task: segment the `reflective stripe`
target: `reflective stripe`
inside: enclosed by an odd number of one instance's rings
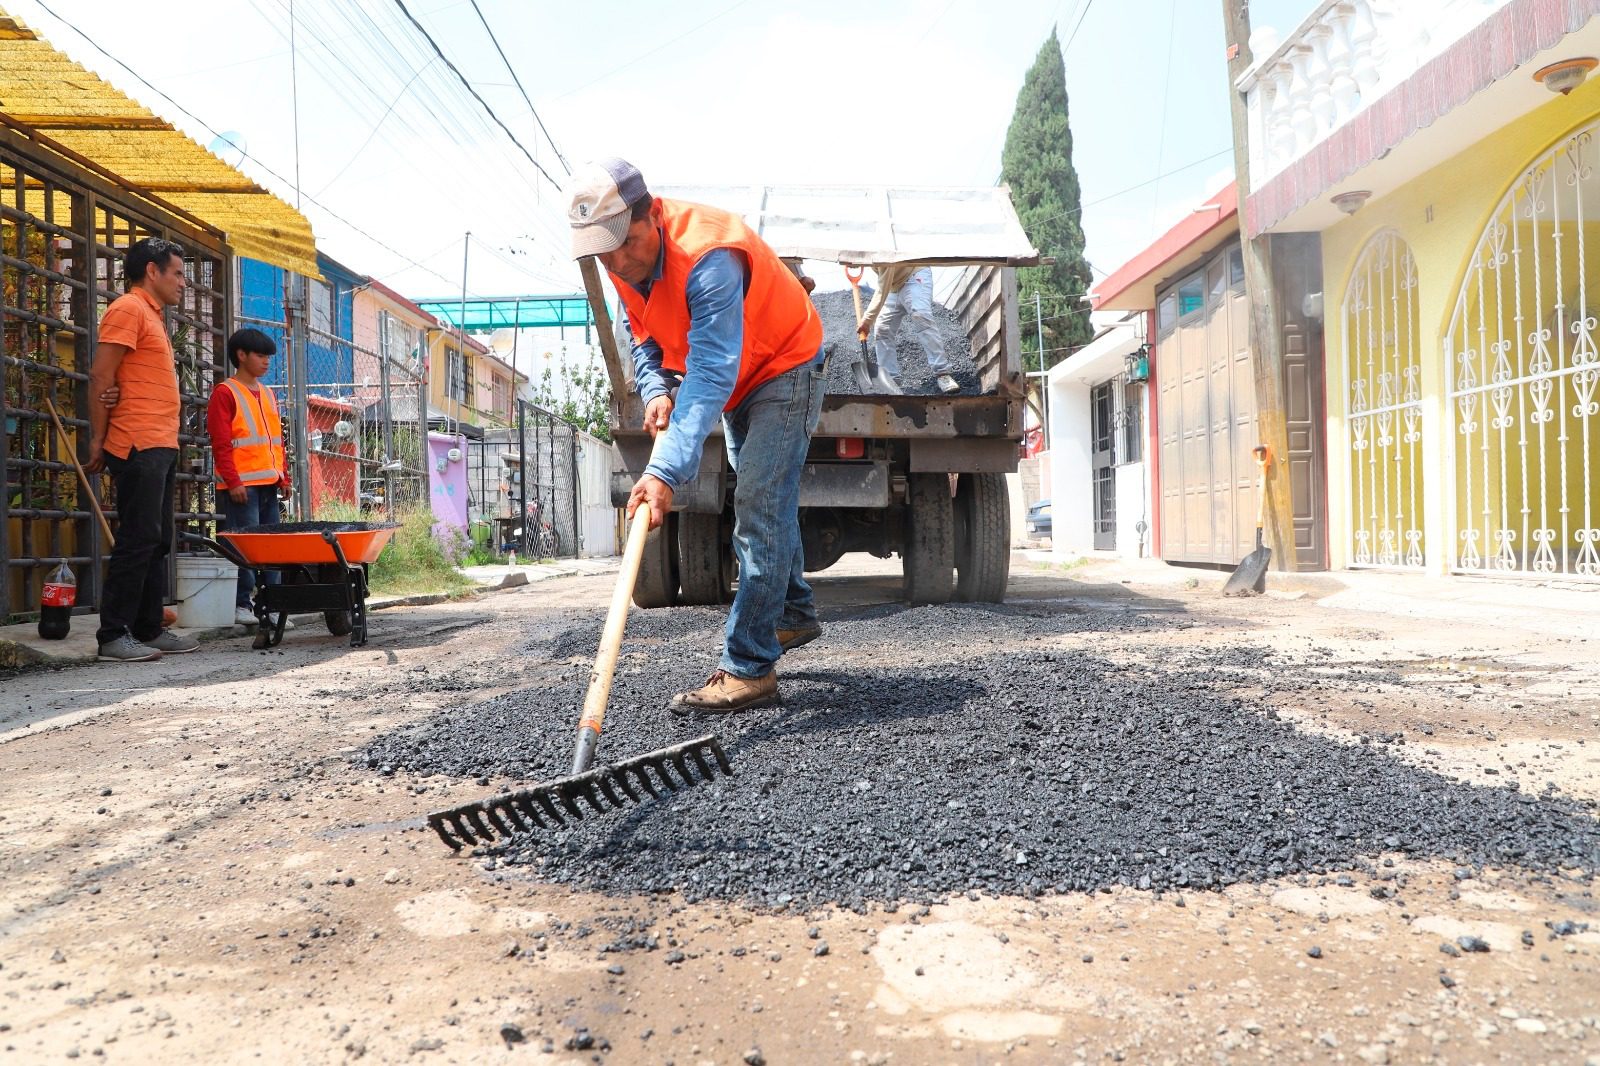
[[[254,408],[250,402],[248,392],[235,379],[227,378],[224,383],[235,394],[236,412],[243,417],[248,428],[251,432],[249,438],[257,441],[265,435],[263,427],[259,425]],[[235,437],[236,442],[241,438]]]
[[[276,483],[283,478],[283,470],[286,465],[281,423],[275,400],[270,390],[263,386],[253,393],[231,377],[223,381],[235,397],[236,407],[231,440],[235,453],[236,464],[241,460],[250,463],[253,469],[236,471],[239,481],[246,486]],[[225,484],[219,477],[218,485]],[[239,456],[241,448],[246,454]]]

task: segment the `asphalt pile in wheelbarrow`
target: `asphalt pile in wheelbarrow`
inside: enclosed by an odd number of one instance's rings
[[[859,352],[853,296],[847,291],[815,292],[812,297],[824,327],[824,344],[828,351],[827,391],[831,394],[860,394],[850,368]],[[960,395],[977,395],[980,391],[980,382],[966,332],[953,312],[935,302],[933,315],[943,340],[950,367],[948,371],[961,387]],[[896,340],[901,372],[899,382],[906,395],[940,395],[922,347],[903,320]],[[863,310],[869,298],[863,292]]]
[[[221,532],[238,533],[320,533],[327,531],[338,533],[343,532],[365,532],[379,527],[373,523],[354,522],[310,521],[308,522],[274,523],[250,526],[237,529],[225,529]]]
[[[1298,702],[1318,699],[1317,689],[1378,692],[1397,679],[1379,672],[1301,669],[1254,648],[1164,654],[1158,665],[1114,662],[1058,643],[1060,635],[1086,631],[1123,633],[1115,643],[1138,647],[1142,633],[1186,623],[1175,615],[1036,602],[1022,605],[881,606],[825,615],[826,635],[782,664],[783,705],[713,720],[679,721],[662,709],[672,691],[699,684],[714,668],[722,614],[705,608],[637,613],[631,621],[600,756],[638,754],[715,728],[732,756],[735,776],[563,831],[539,833],[483,854],[500,877],[520,875],[618,894],[666,892],[773,908],[933,901],[971,892],[1019,895],[1084,892],[1117,885],[1159,890],[1196,890],[1300,874],[1371,870],[1385,852],[1442,858],[1458,864],[1600,869],[1600,827],[1593,804],[1469,785],[1402,762],[1382,744],[1349,744],[1298,730],[1263,706],[1230,695],[1240,683],[1293,690]],[[355,759],[379,773],[487,777],[507,785],[563,774],[601,618],[595,613],[541,636],[527,651],[551,664],[536,686],[438,715],[373,743]]]

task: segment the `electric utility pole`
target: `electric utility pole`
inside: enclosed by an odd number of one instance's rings
[[[1237,88],[1238,79],[1251,66],[1249,0],[1223,0],[1228,79],[1246,295],[1249,308],[1248,341],[1252,353],[1259,443],[1270,449],[1271,463],[1266,481],[1266,521],[1264,530],[1280,569],[1298,570],[1292,535],[1292,498],[1287,466],[1288,443],[1285,417],[1282,328],[1274,282],[1270,234],[1250,235],[1246,200],[1251,189],[1246,99]]]

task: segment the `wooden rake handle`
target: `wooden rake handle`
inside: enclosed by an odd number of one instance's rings
[[[582,773],[591,767],[602,728],[633,591],[641,565],[652,514],[649,504],[641,502],[636,509],[626,542],[621,569],[608,611],[582,711],[572,773]]]
[[[75,447],[65,431],[64,425],[50,397],[46,396],[44,401],[59,436],[63,451],[68,455],[77,474],[100,526],[108,547],[114,547],[114,540],[111,529],[87,475],[77,457]]]
[[[1271,462],[1270,451],[1265,445],[1258,445],[1251,449],[1258,466],[1258,512],[1256,525],[1259,539],[1259,535],[1265,524],[1267,506],[1266,485],[1268,470]]]

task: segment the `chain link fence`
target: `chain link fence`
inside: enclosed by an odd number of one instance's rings
[[[272,388],[284,421],[284,437],[294,489],[288,508],[294,520],[316,520],[331,515],[374,514],[389,518],[427,504],[428,485],[424,454],[427,429],[426,370],[421,351],[403,350],[400,338],[380,329],[375,348],[313,326],[303,312],[309,287],[302,277],[284,275],[282,301],[264,296],[259,284],[241,298],[235,322],[262,330],[276,341],[279,354],[265,383]]]

